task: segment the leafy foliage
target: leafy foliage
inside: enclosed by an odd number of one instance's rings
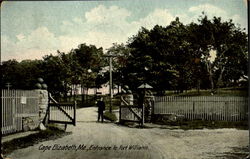
[[[189,89],[195,88],[199,91],[201,89],[210,89],[213,91],[220,87],[225,87],[238,86],[240,80],[244,79],[248,81],[247,74],[248,55],[247,48],[247,35],[245,31],[235,25],[232,20],[224,21],[219,17],[208,19],[206,15],[202,14],[198,20],[198,23],[192,23],[185,25],[180,22],[178,17],[167,26],[161,26],[157,25],[151,30],[142,27],[137,34],[129,38],[127,44],[119,44],[115,43],[107,50],[107,54],[116,55],[113,58],[113,83],[123,87],[128,84],[130,90],[137,91],[138,86],[144,83],[150,84],[159,93],[165,93],[166,90],[175,90],[179,93]],[[34,89],[37,82],[37,78],[42,77],[47,85],[50,92],[57,96],[63,95],[74,92],[76,85],[80,85],[82,89],[88,90],[88,88],[99,88],[109,80],[109,71],[103,72],[108,65],[108,59],[104,56],[103,49],[92,45],[87,45],[83,43],[68,53],[58,51],[56,55],[47,55],[41,60],[26,60],[19,62],[12,60],[4,61],[1,66],[1,71],[3,72],[2,87],[6,87],[6,83],[10,83],[12,88],[27,89]]]

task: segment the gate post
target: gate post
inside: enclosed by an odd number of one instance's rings
[[[119,111],[119,123],[121,123],[121,106],[120,104]]]
[[[152,107],[151,114],[151,122],[155,121],[154,120],[154,116],[155,106],[155,100],[153,98],[151,102]]]
[[[74,119],[73,123],[74,121],[73,125],[76,126],[76,107],[77,103],[78,102],[74,101],[74,116],[73,121]]]
[[[144,115],[145,113],[144,112],[145,108],[144,110],[144,103],[142,106],[142,119],[141,117],[142,123],[141,123],[143,127],[144,124],[144,120],[145,120]]]

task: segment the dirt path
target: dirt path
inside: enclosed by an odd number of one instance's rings
[[[186,159],[215,158],[221,156],[226,152],[231,152],[233,148],[237,148],[246,147],[248,144],[248,131],[244,130],[229,129],[203,130],[190,130],[186,131],[182,130],[175,130],[154,128],[148,129],[139,129],[120,126],[109,122],[101,123],[97,123],[96,120],[97,115],[96,108],[85,108],[77,110],[77,126],[68,126],[67,132],[71,130],[72,134],[52,141],[46,141],[30,147],[14,151],[8,156],[14,159],[35,159],[39,158],[44,159],[71,159],[75,158],[77,159],[114,158],[125,158],[146,159],[144,158],[160,159],[164,158],[169,159]],[[72,150],[51,150],[60,147],[55,145],[64,146],[64,149],[67,145]],[[45,147],[49,149],[44,151]]]

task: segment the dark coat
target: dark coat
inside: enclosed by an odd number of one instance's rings
[[[101,112],[105,110],[105,105],[104,101],[99,101],[97,102],[98,112]]]

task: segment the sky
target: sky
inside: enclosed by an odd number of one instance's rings
[[[115,43],[126,43],[129,37],[136,35],[141,27],[151,29],[156,25],[166,26],[178,16],[180,21],[185,24],[192,22],[196,22],[203,10],[210,19],[214,16],[219,16],[225,21],[232,19],[235,24],[239,25],[242,29],[247,27],[247,11],[246,0],[111,0],[94,1],[92,0],[89,1],[4,1],[1,6],[1,61],[5,61],[11,59],[15,59],[19,61],[27,59],[42,59],[43,56],[50,54],[56,55],[57,50],[66,53],[83,43],[95,45],[98,47],[103,47],[104,52]]]

